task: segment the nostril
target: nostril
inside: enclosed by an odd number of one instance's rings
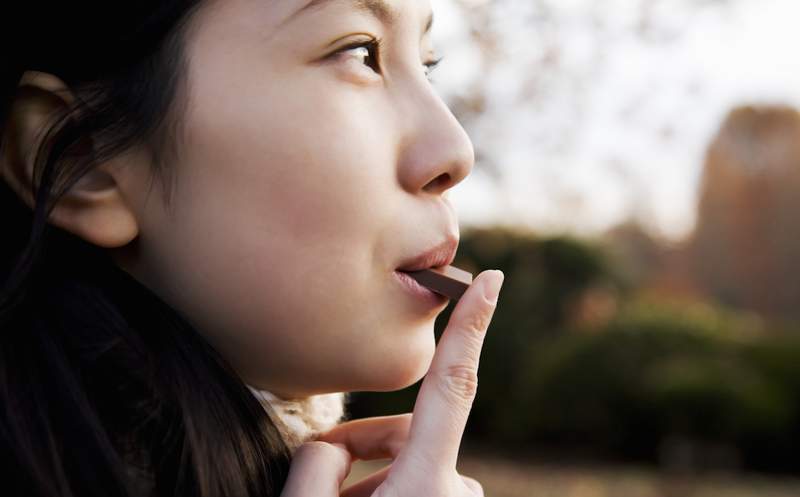
[[[436,191],[441,191],[445,190],[451,181],[451,177],[449,173],[443,173],[427,184],[423,189],[429,191],[433,190]]]

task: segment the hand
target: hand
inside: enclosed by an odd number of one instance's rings
[[[429,370],[423,382],[412,414],[361,419],[341,424],[319,438],[300,447],[295,454],[282,497],[419,497],[483,497],[482,487],[475,480],[459,475],[456,468],[460,443],[477,388],[477,371],[484,338],[494,312],[503,276],[500,271],[483,271],[459,300],[440,340]],[[340,487],[349,473],[352,460],[392,458],[392,464],[340,493]],[[494,292],[488,291],[489,287],[497,288]]]

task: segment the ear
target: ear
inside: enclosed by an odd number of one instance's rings
[[[111,161],[97,164],[86,174],[59,200],[49,218],[49,222],[94,244],[106,248],[119,247],[127,244],[138,235],[138,224],[133,212],[128,206],[121,181],[126,179],[117,169],[120,165]],[[23,76],[6,123],[1,170],[3,178],[16,193],[32,209],[34,202],[32,191],[33,170],[35,155],[53,116],[60,111],[65,111],[74,98],[69,90],[59,78],[47,73],[28,71]],[[91,137],[85,137],[87,147],[92,147]]]

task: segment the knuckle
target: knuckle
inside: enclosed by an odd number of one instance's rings
[[[477,312],[473,312],[466,316],[463,322],[463,326],[468,332],[477,333],[481,333],[487,330],[491,319],[491,314],[488,309],[482,309]]]
[[[458,364],[446,367],[443,372],[439,375],[440,379],[438,383],[442,389],[444,394],[458,405],[470,404],[476,396],[478,384],[478,377],[476,368],[472,366]]]

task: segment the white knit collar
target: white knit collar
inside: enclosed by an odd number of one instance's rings
[[[290,451],[294,452],[300,445],[331,429],[342,421],[345,416],[345,404],[347,400],[347,393],[341,392],[313,395],[309,397],[297,399],[283,399],[266,390],[260,390],[248,385],[249,389],[259,401],[280,431]]]

